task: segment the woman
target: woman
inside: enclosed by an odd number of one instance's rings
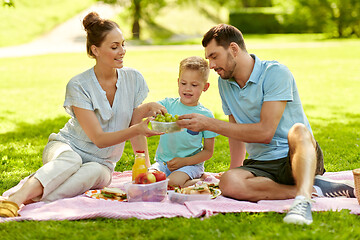
[[[6,199],[0,202],[0,216],[7,217],[17,216],[18,206],[36,201],[52,201],[63,198],[71,197],[81,194],[90,189],[102,188],[110,184],[113,170],[123,152],[125,141],[130,140],[134,150],[147,150],[146,137],[162,134],[148,129],[149,119],[142,121],[143,118],[161,112],[166,112],[165,108],[157,104],[140,105],[147,95],[148,89],[146,82],[138,71],[128,68],[123,68],[123,59],[126,51],[124,37],[118,25],[113,21],[101,19],[97,13],[91,12],[84,18],[83,25],[87,33],[87,54],[97,61],[94,67],[72,78],[67,85],[64,105],[65,111],[71,115],[70,119],[58,134],[52,133],[49,137],[49,141],[43,152],[43,166],[33,175],[29,178],[21,188]],[[148,168],[150,165],[148,154],[146,154]]]

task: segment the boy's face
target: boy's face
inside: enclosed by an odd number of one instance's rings
[[[209,87],[209,83],[205,82],[200,72],[196,70],[184,70],[181,74],[178,80],[178,90],[180,98],[180,100],[184,105],[191,106],[195,106],[198,104],[202,91],[206,91]]]

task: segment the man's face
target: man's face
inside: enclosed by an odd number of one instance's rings
[[[221,78],[225,79],[229,79],[233,77],[234,72],[236,65],[235,59],[234,58],[230,51],[230,48],[226,49],[222,46],[218,46],[215,40],[213,38],[205,48],[205,58],[209,60],[209,65],[210,69],[214,69],[220,76]]]

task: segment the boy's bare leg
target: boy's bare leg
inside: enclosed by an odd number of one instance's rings
[[[200,178],[196,179],[190,179],[190,178],[186,173],[178,171],[175,171],[169,175],[169,185],[174,186],[187,187],[193,185],[201,180]]]

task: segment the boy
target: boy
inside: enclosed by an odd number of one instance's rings
[[[204,162],[212,157],[214,146],[215,138],[218,134],[208,131],[197,132],[187,131],[182,131],[174,133],[161,135],[155,158],[156,162],[149,168],[165,172],[169,179],[169,186],[175,186],[186,187],[194,184],[199,181],[204,172]],[[166,108],[168,113],[172,115],[181,115],[189,113],[198,113],[213,118],[213,114],[199,102],[200,95],[208,89],[210,84],[207,82],[209,74],[209,69],[207,61],[201,57],[193,56],[185,59],[180,62],[178,85],[179,98],[166,98],[158,102]],[[204,138],[204,144],[201,142]]]

